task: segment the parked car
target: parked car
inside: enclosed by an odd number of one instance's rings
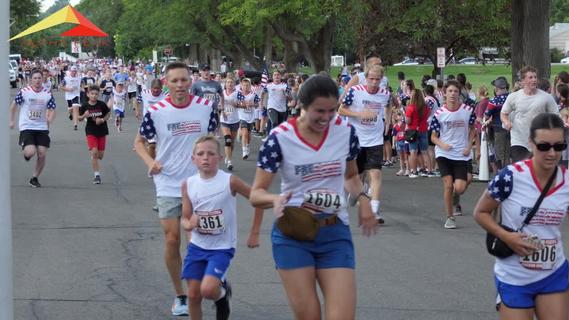
[[[414,59],[408,58],[410,59],[406,59],[401,62],[393,64],[393,66],[413,65],[417,65],[420,63],[415,59]]]
[[[569,64],[569,57],[567,57],[562,59],[559,61],[563,64]]]
[[[12,88],[16,88],[17,86],[17,69],[12,68],[12,64],[9,63],[9,76],[10,84]]]
[[[459,64],[471,64],[469,65],[475,64],[477,63],[477,59],[473,57],[467,57],[458,61]]]

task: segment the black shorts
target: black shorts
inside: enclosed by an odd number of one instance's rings
[[[228,128],[232,132],[238,131],[239,127],[239,123],[235,123],[229,124],[221,122],[221,127]]]
[[[367,170],[373,169],[377,169],[382,170],[383,154],[383,145],[376,145],[378,146],[366,147],[361,147],[357,157],[356,162],[358,167],[358,171],[360,174]]]
[[[19,145],[23,148],[28,145],[42,146],[48,148],[50,147],[50,139],[48,130],[24,130],[20,132],[19,141]]]
[[[428,130],[428,145],[431,146],[435,146],[435,145],[432,141],[431,139],[432,135],[433,130],[432,132],[432,130]]]
[[[240,120],[240,128],[245,128],[249,131],[251,131],[253,129],[254,125],[254,123],[249,123],[243,120]]]
[[[68,105],[68,108],[72,108],[73,104],[79,104],[79,97],[74,97],[74,98],[70,100],[66,100]]]
[[[137,94],[137,92],[128,92],[128,98],[129,100],[135,98]]]
[[[462,180],[467,181],[468,173],[472,173],[472,164],[470,160],[453,160],[443,157],[437,157],[436,160],[440,171],[441,177],[447,176],[449,175],[453,177],[453,180]],[[470,161],[470,166],[468,165]]]
[[[525,147],[516,145],[517,146],[511,146],[510,151],[510,157],[513,163],[531,158],[532,155],[530,151],[526,148]]]

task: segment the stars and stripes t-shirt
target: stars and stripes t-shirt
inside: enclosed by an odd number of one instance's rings
[[[447,151],[435,145],[435,157],[443,157],[452,160],[466,161],[471,159],[471,154],[465,156],[463,153],[469,142],[469,133],[470,127],[474,125],[476,118],[474,113],[474,109],[469,106],[462,104],[458,109],[453,111],[449,110],[445,104],[435,112],[430,124],[430,129],[438,133],[440,140],[445,143],[451,145],[451,149]]]
[[[304,194],[312,192],[328,192],[344,196],[344,175],[346,168],[346,162],[355,159],[359,151],[359,144],[357,135],[353,127],[337,116],[330,124],[319,145],[313,145],[300,136],[295,118],[281,124],[272,130],[268,138],[260,148],[256,166],[270,173],[280,172],[281,178],[281,193],[291,192],[292,196],[287,205],[300,207],[304,201]],[[348,222],[348,214],[345,208],[341,208],[337,215],[347,226]]]
[[[239,119],[248,123],[251,123],[255,121],[254,115],[254,111],[257,107],[260,101],[259,96],[252,91],[246,94],[242,91],[238,91],[237,96],[238,101],[248,104],[252,103],[254,105],[243,108],[239,108],[238,111]]]
[[[46,114],[48,109],[55,109],[56,105],[55,100],[50,90],[43,88],[36,92],[30,85],[21,89],[15,97],[14,101],[19,108],[19,131],[28,130],[48,130],[48,127]]]
[[[162,90],[158,96],[154,96],[151,91],[152,90],[144,89],[142,91],[141,89],[141,94],[137,96],[137,102],[142,105],[142,115],[146,114],[150,106],[164,99],[166,96]]]
[[[560,227],[569,212],[569,187],[566,183],[569,176],[565,167],[558,167],[555,180],[535,215],[527,226],[523,228],[524,233],[537,235],[544,245],[544,249],[531,256],[523,257],[516,255],[503,259],[497,259],[493,270],[500,281],[513,285],[526,285],[543,279],[555,272],[566,260],[564,255],[563,244],[561,237]],[[542,188],[537,179],[532,160],[528,159],[508,166],[500,171],[488,185],[488,193],[490,197],[501,203],[501,223],[515,230],[519,230],[540,195]]]
[[[151,106],[144,116],[140,129],[140,134],[148,140],[156,140],[157,150],[156,160],[162,164],[163,168],[159,174],[153,176],[156,189],[156,196],[181,197],[181,182],[186,178],[195,174],[197,170],[191,160],[194,141],[200,137],[214,131],[217,124],[211,101],[195,96],[190,96],[190,102],[184,106],[174,106],[169,97]]]
[[[491,99],[488,104],[487,108],[484,114],[487,117],[492,117],[492,126],[501,130],[502,130],[502,123],[500,117],[500,113],[503,106],[508,96],[508,92],[507,94],[498,95]]]
[[[358,85],[351,88],[348,92],[343,101],[344,107],[352,111],[359,112],[366,110],[376,113],[378,115],[373,119],[362,119],[354,117],[348,117],[350,123],[355,127],[359,140],[360,146],[365,147],[371,147],[383,144],[384,124],[384,120],[385,108],[389,105],[391,94],[387,89],[381,88],[375,93],[369,93],[366,85]]]

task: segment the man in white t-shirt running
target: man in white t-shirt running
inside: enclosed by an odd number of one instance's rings
[[[50,90],[42,87],[43,77],[40,70],[35,69],[31,71],[31,75],[30,86],[22,88],[15,98],[10,109],[10,128],[13,129],[15,125],[15,117],[16,111],[19,107],[19,128],[20,132],[19,143],[22,148],[24,158],[27,162],[37,153],[37,161],[33,175],[29,182],[30,186],[37,188],[42,186],[37,179],[45,165],[47,149],[50,147],[49,126],[55,119],[55,110],[56,106],[55,101]]]
[[[537,88],[538,79],[537,74],[537,69],[530,66],[526,66],[520,70],[522,89],[512,93],[508,96],[501,110],[500,116],[504,128],[510,131],[511,139],[511,143],[510,156],[513,163],[530,158],[532,153],[529,150],[529,129],[531,122],[538,114],[546,112],[555,113],[559,114],[558,106],[551,95]]]
[[[181,184],[184,179],[195,174],[197,170],[194,164],[190,161],[195,140],[204,135],[215,130],[216,124],[213,102],[201,97],[190,95],[189,90],[191,82],[189,70],[184,63],[174,62],[165,67],[166,85],[169,90],[169,96],[151,106],[145,114],[135,141],[135,150],[148,167],[148,174],[152,176],[155,184],[159,219],[165,236],[165,262],[175,290],[176,298],[172,307],[172,315],[188,315],[187,296],[183,288],[181,280],[181,273],[182,261],[180,251],[180,219],[182,212],[182,201]],[[145,145],[148,140],[156,140],[156,159],[150,156]]]

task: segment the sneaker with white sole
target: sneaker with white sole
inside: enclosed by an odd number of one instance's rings
[[[229,319],[230,311],[230,299],[232,295],[232,289],[230,284],[226,281],[221,285],[225,288],[226,292],[225,296],[215,302],[216,314],[216,320],[225,320]]]
[[[227,170],[232,171],[233,169],[233,165],[231,161],[229,161],[231,160],[227,161],[226,166],[227,166]]]
[[[456,229],[456,225],[455,218],[453,217],[448,217],[444,225],[444,228],[449,229]]]
[[[417,178],[419,177],[417,173],[412,171],[411,171],[408,176],[408,177],[412,179]]]
[[[405,174],[405,171],[402,169],[395,173],[397,176],[401,176]]]
[[[171,311],[173,316],[185,316],[189,314],[188,311],[187,296],[185,295],[181,295],[176,297],[172,306]]]
[[[456,205],[454,209],[454,216],[462,216],[463,214],[463,212],[460,204],[458,205]]]

